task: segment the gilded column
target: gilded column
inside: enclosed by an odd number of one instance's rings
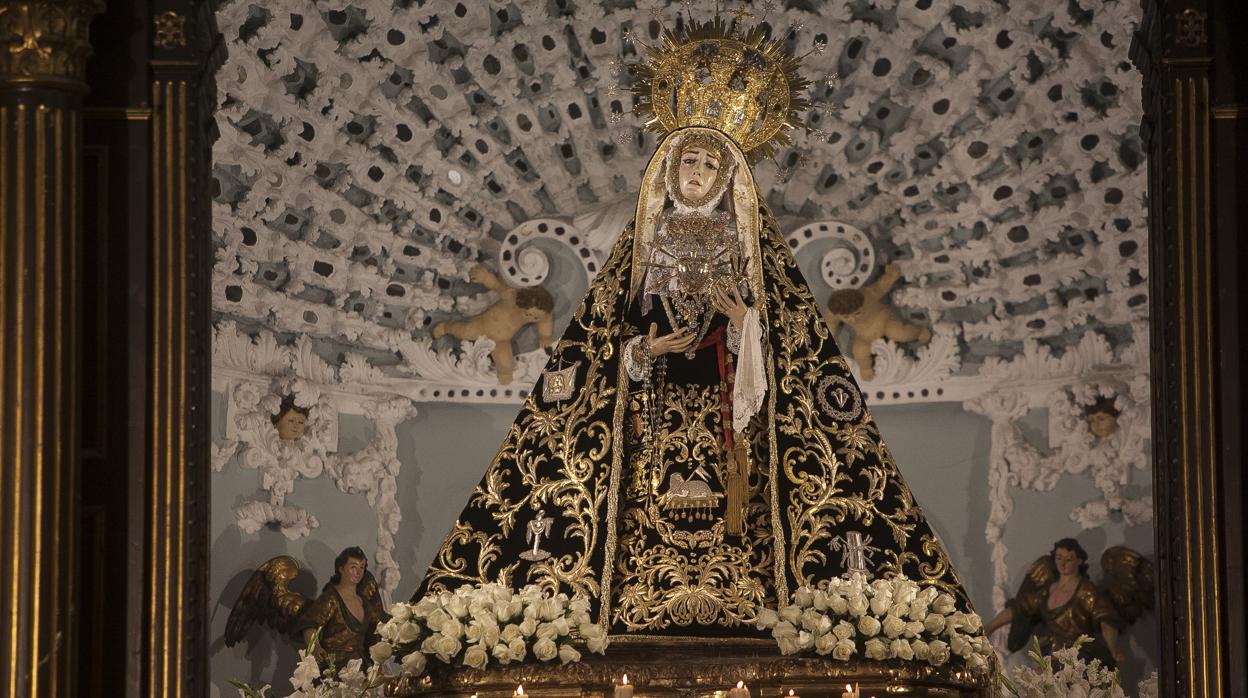
[[[80,313],[77,299],[80,231],[79,170],[81,159],[81,107],[90,20],[104,5],[92,0],[0,2],[0,336],[0,560],[0,697],[74,695],[72,663],[75,648],[77,445],[77,339]]]

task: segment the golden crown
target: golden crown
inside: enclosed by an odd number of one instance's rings
[[[633,90],[638,97],[637,111],[646,121],[646,128],[663,134],[689,126],[709,127],[724,133],[752,158],[771,156],[774,146],[789,144],[789,130],[801,124],[797,116],[809,106],[804,93],[810,82],[798,74],[800,59],[787,54],[781,39],[769,39],[760,26],[742,33],[735,22],[729,23],[717,15],[706,23],[690,19],[678,34],[665,28],[658,46],[645,45],[647,58],[639,68]]]

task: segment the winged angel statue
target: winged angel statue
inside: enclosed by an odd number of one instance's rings
[[[1032,634],[1038,638],[1045,654],[1073,645],[1082,634],[1092,637],[1094,641],[1081,647],[1080,653],[1086,660],[1099,659],[1108,667],[1116,667],[1124,657],[1118,645],[1118,634],[1132,624],[1146,611],[1153,608],[1155,587],[1153,563],[1134,550],[1121,546],[1110,547],[1100,556],[1104,578],[1098,586],[1087,575],[1087,553],[1076,540],[1068,538],[1056,542],[1052,552],[1037,559],[1029,566],[1017,594],[1000,614],[985,626],[988,634],[1005,625],[1010,625],[1007,647],[1011,653],[1023,648]]]
[[[232,646],[243,640],[255,625],[262,623],[282,634],[297,637],[307,642],[317,629],[321,631],[315,653],[318,661],[323,663],[331,657],[339,666],[356,657],[369,664],[368,647],[376,641],[375,632],[378,623],[387,619],[376,580],[367,569],[367,558],[359,547],[349,547],[335,559],[335,573],[317,598],[312,599],[291,588],[291,583],[303,573],[297,561],[289,556],[274,557],[263,564],[252,574],[231,610],[224,636],[226,646]]]

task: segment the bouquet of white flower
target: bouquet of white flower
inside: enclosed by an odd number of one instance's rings
[[[924,662],[938,667],[957,657],[972,671],[985,672],[994,653],[982,630],[982,621],[977,614],[957,612],[954,597],[931,586],[922,587],[904,576],[869,582],[859,578],[849,579],[837,578],[820,584],[816,587],[802,586],[793,595],[793,603],[778,610],[765,609],[758,615],[757,628],[770,629],[783,655],[812,651],[846,662],[856,655],[875,660],[895,659]]]
[[[465,585],[455,591],[431,594],[414,603],[397,603],[390,609],[391,619],[377,627],[382,640],[370,648],[370,656],[380,665],[394,658],[407,675],[422,675],[425,671],[430,656],[446,664],[454,664],[481,669],[492,661],[503,665],[532,657],[543,662],[556,660],[567,663],[579,660],[581,655],[573,643],[582,643],[589,652],[603,653],[608,643],[605,631],[590,620],[588,600],[563,594],[551,595],[538,586],[530,585],[517,592],[502,584]]]
[[[1044,656],[1037,639],[1029,654],[1036,667],[1017,667],[1013,672],[1013,679],[1002,674],[1001,683],[1010,695],[1022,698],[1125,698],[1125,693],[1119,684],[1117,671],[1109,669],[1096,659],[1086,663],[1079,655],[1079,647],[1092,639],[1082,635],[1074,645],[1053,652],[1051,656]],[[1141,696],[1147,695],[1146,682],[1141,682]]]
[[[362,668],[362,659],[352,659],[343,667],[338,667],[331,656],[323,671],[313,654],[321,633],[319,629],[313,633],[306,647],[299,652],[300,659],[290,679],[294,691],[287,698],[361,698],[372,695],[380,695],[380,688],[389,677],[382,674],[380,666],[373,666],[366,673]],[[230,681],[239,690],[240,698],[268,698],[269,685],[257,689],[237,681]]]

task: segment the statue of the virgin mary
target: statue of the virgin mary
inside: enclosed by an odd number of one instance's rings
[[[635,213],[558,342],[548,366],[436,557],[416,596],[473,583],[536,584],[589,599],[593,618],[612,636],[757,638],[759,612],[784,606],[799,587],[848,574],[883,577],[900,575],[950,592],[965,611],[970,605],[939,541],[900,475],[813,297],[752,179],[751,159],[784,142],[806,105],[796,61],[758,31],[744,32],[718,18],[672,35],[650,50],[637,87],[649,127],[663,134],[644,175]]]

